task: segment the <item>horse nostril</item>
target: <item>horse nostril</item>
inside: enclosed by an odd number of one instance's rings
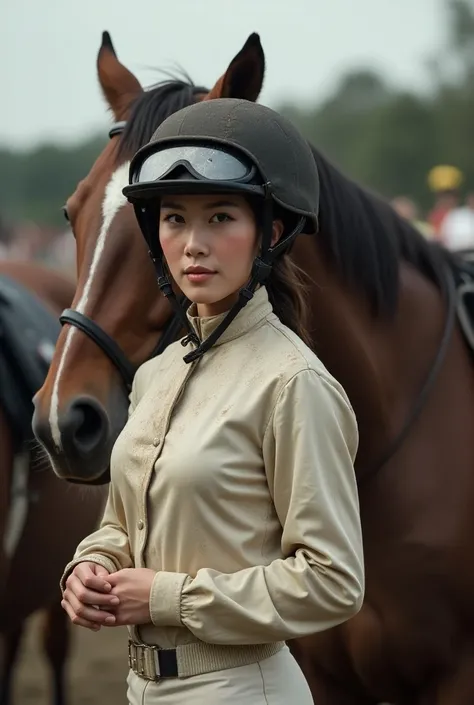
[[[62,444],[65,452],[71,451],[82,456],[89,456],[106,441],[109,433],[109,422],[105,411],[95,399],[81,398],[73,402],[66,413],[60,420],[60,427]]]
[[[71,409],[75,422],[71,428],[72,440],[75,446],[83,452],[87,454],[94,450],[100,442],[103,436],[104,422],[104,418],[99,409],[94,405],[89,402],[76,402]]]

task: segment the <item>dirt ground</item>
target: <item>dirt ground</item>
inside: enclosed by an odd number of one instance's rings
[[[127,664],[127,633],[125,629],[103,629],[98,634],[76,627],[72,629],[73,641],[68,678],[68,700],[66,705],[127,705],[125,680],[128,669]],[[41,642],[38,627],[38,616],[34,616],[30,621],[17,670],[13,705],[52,705],[48,667],[41,650]]]

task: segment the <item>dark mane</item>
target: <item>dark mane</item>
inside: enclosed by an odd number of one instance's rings
[[[130,106],[130,115],[118,147],[117,158],[121,160],[130,158],[136,151],[150,140],[157,127],[168,117],[175,112],[196,102],[196,97],[200,94],[208,94],[208,89],[193,84],[191,80],[182,80],[174,78],[163,81],[144,91]]]
[[[358,185],[340,172],[312,146],[320,177],[320,231],[321,245],[347,282],[365,293],[375,315],[393,316],[397,306],[399,286],[399,264],[401,259],[411,264],[439,287],[443,280],[445,264],[456,260],[455,256],[435,243],[427,241],[419,231],[396,213],[386,201]]]

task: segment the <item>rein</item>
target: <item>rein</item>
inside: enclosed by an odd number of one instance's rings
[[[396,454],[403,444],[413,425],[421,413],[434,386],[447,352],[454,328],[456,317],[456,286],[453,273],[450,268],[446,265],[446,276],[441,283],[445,295],[447,310],[442,338],[427,376],[411,410],[395,440],[378,462],[371,466],[366,471],[362,473],[359,485],[371,478]]]

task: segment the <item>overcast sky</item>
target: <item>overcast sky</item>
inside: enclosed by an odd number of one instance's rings
[[[104,129],[109,120],[97,83],[95,63],[103,29],[110,31],[119,59],[135,73],[144,86],[160,79],[152,68],[182,66],[196,83],[212,86],[253,30],[260,34],[267,61],[266,81],[260,101],[275,107],[281,99],[290,97],[296,100],[321,99],[331,92],[343,72],[354,67],[367,66],[380,69],[394,82],[422,90],[428,85],[424,59],[438,52],[445,41],[446,14],[442,11],[443,0],[177,0],[165,2],[161,0],[2,0],[0,12],[0,70],[1,74],[0,143],[14,147],[27,146],[42,140],[76,140],[97,129]]]

